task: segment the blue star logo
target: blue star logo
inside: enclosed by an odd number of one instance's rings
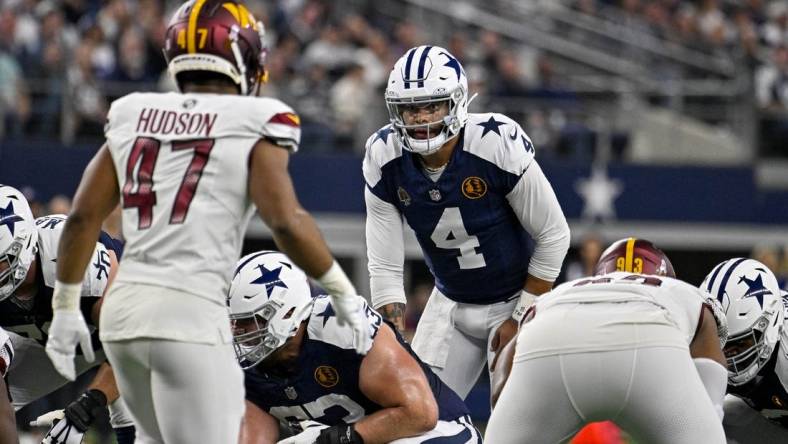
[[[377,140],[381,140],[386,144],[387,144],[387,140],[389,135],[394,131],[392,127],[388,126],[386,126],[378,131],[376,134],[376,138],[374,139],[373,143],[377,142]]]
[[[7,206],[4,208],[0,208],[0,225],[4,225],[8,227],[12,236],[14,236],[15,230],[15,223],[25,220],[20,216],[14,213],[13,202],[9,201]]]
[[[321,317],[323,317],[323,326],[325,326],[330,317],[334,317],[336,314],[331,304],[332,303],[328,303],[325,308],[324,311],[316,315],[316,316]]]
[[[754,279],[749,279],[744,276],[740,277],[738,283],[744,282],[748,287],[747,291],[743,298],[747,298],[754,297],[756,298],[761,308],[763,308],[763,298],[765,295],[774,294],[764,286],[761,273]]]
[[[484,129],[481,138],[483,138],[487,133],[491,131],[496,133],[500,138],[501,134],[498,128],[502,125],[504,125],[504,122],[495,120],[493,116],[491,116],[488,121],[477,124]]]
[[[440,54],[444,55],[450,60],[443,65],[454,69],[457,76],[457,81],[460,81],[462,70],[461,66],[457,59],[453,57],[449,54],[445,52],[441,52]]]
[[[288,288],[286,284],[279,278],[282,268],[282,267],[272,270],[266,269],[264,265],[261,264],[256,267],[261,271],[261,276],[249,283],[252,284],[264,284],[268,297],[270,297],[272,292],[275,287]]]

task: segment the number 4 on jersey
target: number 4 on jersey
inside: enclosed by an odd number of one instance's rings
[[[126,180],[122,190],[123,200],[123,208],[138,208],[138,230],[146,229],[151,226],[153,217],[153,208],[157,202],[156,193],[153,189],[153,173],[161,145],[159,140],[147,137],[138,137],[133,145],[126,168]],[[214,144],[214,139],[198,139],[172,142],[172,151],[177,151],[190,149],[194,150],[194,155],[185,173],[173,204],[169,224],[180,224],[184,222],[190,205],[195,195],[196,189]],[[133,190],[136,183],[136,191]]]
[[[477,237],[468,234],[464,226],[459,208],[455,207],[449,207],[444,210],[438,223],[431,236],[432,240],[438,248],[447,249],[460,249],[460,255],[457,259],[459,264],[460,269],[472,269],[485,267],[486,263],[483,255],[476,252],[475,248],[481,246]]]

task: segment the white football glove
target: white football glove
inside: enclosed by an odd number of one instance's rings
[[[31,426],[43,426],[48,421],[51,425],[54,421],[54,424],[42,440],[42,444],[81,444],[85,435],[66,418],[64,418],[64,410],[57,410],[38,417],[36,421],[30,422]],[[57,418],[59,415],[60,419]]]
[[[303,431],[297,435],[286,438],[277,442],[277,444],[313,444],[317,439],[322,429],[328,428],[328,426],[315,421],[305,420],[299,423]]]
[[[30,422],[29,425],[32,427],[51,427],[57,422],[61,420],[65,417],[65,413],[63,409],[51,411],[42,415],[38,416],[36,420]]]
[[[58,372],[67,379],[73,381],[76,377],[74,361],[77,343],[81,346],[84,357],[87,362],[92,362],[95,358],[89,330],[81,312],[73,311],[55,310],[54,315],[48,333],[48,339],[46,345],[46,352]]]
[[[331,295],[332,305],[336,313],[337,321],[340,326],[349,325],[353,331],[355,341],[355,349],[357,353],[362,355],[366,354],[370,347],[372,339],[369,332],[363,307],[361,296],[351,295],[339,296]]]

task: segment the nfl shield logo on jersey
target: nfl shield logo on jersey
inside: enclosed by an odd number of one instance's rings
[[[288,398],[288,399],[292,400],[297,399],[298,395],[294,387],[290,386],[289,386],[284,389],[285,394]]]
[[[436,202],[440,201],[442,197],[440,191],[437,189],[432,189],[430,190],[429,191],[429,196],[432,201]]]

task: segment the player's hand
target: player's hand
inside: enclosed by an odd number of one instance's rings
[[[41,444],[81,444],[84,436],[84,431],[81,431],[65,417],[63,409],[40,416],[36,421],[31,422],[31,426],[39,426],[43,425],[43,421],[54,421],[54,425],[50,429],[43,439]],[[59,414],[61,419],[55,419],[56,415],[49,417],[47,416],[52,414]]]
[[[497,329],[491,342],[490,350],[495,352],[495,357],[491,366],[490,371],[494,370],[501,350],[514,338],[518,330],[518,323],[513,319],[506,319]]]
[[[311,444],[315,442],[323,429],[328,428],[328,426],[315,421],[306,420],[299,423],[303,431],[296,435],[284,439],[277,442],[277,444]]]
[[[336,313],[337,321],[340,326],[348,325],[353,329],[355,348],[358,354],[366,354],[370,347],[372,339],[367,325],[366,318],[360,296],[352,295],[341,296],[331,295],[331,303]]]
[[[87,325],[80,311],[71,311],[55,310],[53,318],[48,333],[48,339],[46,345],[46,352],[58,372],[67,379],[73,381],[76,377],[74,361],[77,343],[81,346],[86,362],[92,362],[95,358],[90,335]]]

